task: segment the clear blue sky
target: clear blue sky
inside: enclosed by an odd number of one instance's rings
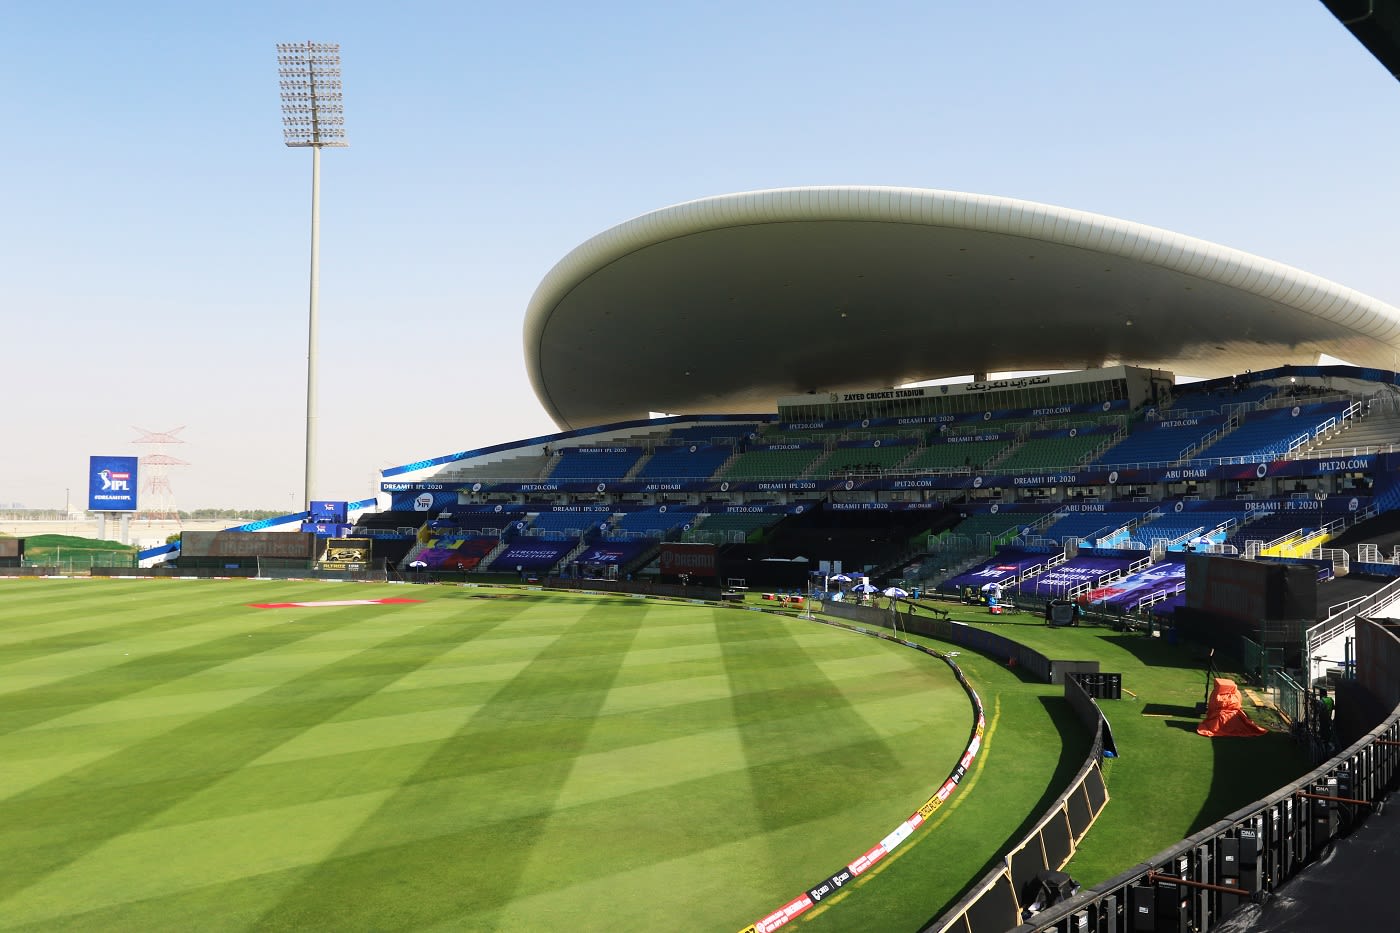
[[[1114,2],[616,3],[76,3],[6,5],[0,40],[0,217],[0,352],[8,397],[0,409],[0,506],[61,507],[66,489],[82,504],[89,454],[142,454],[133,425],[159,432],[185,425],[171,480],[177,506],[292,507],[302,481],[310,153],[282,146],[274,44],[310,40],[341,43],[350,148],[324,154],[321,336],[321,494],[362,498],[381,467],[550,430],[525,376],[520,327],[531,293],[551,266],[581,241],[630,217],[677,202],[741,190],[811,184],[870,184],[940,188],[1032,199],[1165,227],[1295,265],[1400,304],[1400,262],[1395,261],[1400,87],[1315,0],[1146,4]]]

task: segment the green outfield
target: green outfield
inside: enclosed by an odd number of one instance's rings
[[[296,582],[72,579],[0,581],[0,928],[139,930],[337,929],[550,930],[739,929],[849,862],[894,828],[935,791],[962,754],[973,721],[968,699],[944,663],[903,647],[794,619],[687,604],[480,588]],[[933,912],[987,857],[1025,813],[994,813],[965,851],[937,858],[937,833],[959,845],[957,810],[949,805],[936,827],[907,844],[917,858],[889,860],[863,889],[812,918],[823,929],[909,928]],[[1047,741],[1030,756],[1033,804],[1063,757],[1058,737],[1042,732]],[[420,598],[417,603],[261,608],[252,603]],[[1025,696],[1023,727],[1047,729],[1040,699]],[[936,886],[901,876],[941,864]]]

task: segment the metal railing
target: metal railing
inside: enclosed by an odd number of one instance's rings
[[[1311,656],[1322,645],[1345,632],[1347,628],[1354,627],[1357,617],[1400,597],[1400,579],[1396,579],[1372,593],[1328,607],[1327,614],[1321,621],[1306,630],[1307,655]]]
[[[1087,892],[1047,909],[1014,929],[1012,933],[1076,933],[1083,930],[1117,933],[1149,929],[1217,930],[1242,905],[1276,891],[1304,869],[1325,859],[1334,841],[1370,816],[1393,788],[1400,773],[1400,712],[1397,708],[1380,726],[1304,777],[1234,813]],[[968,924],[953,928],[962,933],[1002,933],[1004,926]],[[1139,915],[1154,919],[1152,926],[1138,925]]]

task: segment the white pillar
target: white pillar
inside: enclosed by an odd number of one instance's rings
[[[318,306],[319,296],[319,242],[320,166],[321,146],[312,146],[313,157],[310,277],[308,330],[305,475],[302,501],[299,508],[305,508],[311,499],[316,498],[315,485],[318,410],[317,391]]]

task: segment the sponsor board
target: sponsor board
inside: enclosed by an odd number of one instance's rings
[[[930,818],[935,811],[941,806],[944,801],[936,796],[930,798],[918,809],[917,813],[924,819]]]
[[[662,574],[671,575],[688,573],[703,577],[714,577],[716,573],[716,557],[717,549],[713,544],[667,542],[661,545],[659,556],[659,569]]]
[[[885,856],[885,851],[881,846],[877,845],[851,863],[848,867],[853,876],[859,876]]]
[[[885,852],[891,851],[909,836],[913,831],[914,827],[907,820],[881,840],[881,846]]]
[[[275,608],[279,609],[290,608],[343,607],[352,606],[412,604],[422,602],[422,600],[407,598],[382,598],[378,599],[336,600],[296,602],[270,603],[260,603],[248,604],[253,608]]]
[[[843,869],[826,879],[820,884],[807,892],[808,896],[815,902],[818,902],[839,890],[854,877],[849,869]]]
[[[756,933],[769,933],[784,926],[790,921],[812,907],[814,902],[805,892],[792,901],[755,923]]]

